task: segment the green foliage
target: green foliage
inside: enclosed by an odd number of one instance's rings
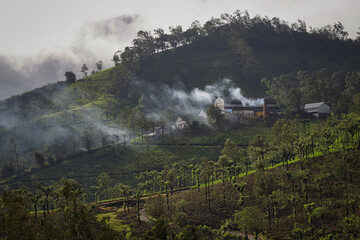
[[[5,191],[2,195],[0,213],[0,237],[6,239],[40,239],[101,239],[101,237],[109,239],[120,237],[120,235],[110,231],[104,222],[97,222],[95,216],[83,202],[81,190],[76,185],[73,181],[65,179],[55,185],[56,189],[54,196],[54,203],[56,203],[56,209],[50,212],[44,208],[43,217],[39,222],[35,211],[35,217],[29,210],[30,205],[27,192],[18,190],[16,191]],[[47,190],[53,190],[53,186],[45,187],[40,185],[39,187],[44,193],[46,198],[51,193]],[[35,205],[37,201],[34,201]]]
[[[144,239],[147,240],[155,239],[164,240],[168,239],[169,228],[168,221],[165,219],[160,219],[155,222],[155,226],[149,231],[144,235]]]
[[[181,240],[196,240],[200,239],[198,235],[198,231],[196,227],[192,225],[187,225],[183,230],[178,236],[178,239]]]
[[[164,214],[166,210],[165,205],[165,198],[163,195],[159,194],[158,195],[154,195],[150,196],[149,197],[146,201],[144,208],[147,215],[157,220],[158,219]]]
[[[81,72],[83,73],[83,77],[87,77],[88,73],[87,72],[88,68],[85,63],[84,63],[82,67],[81,68]]]
[[[262,210],[257,207],[245,207],[243,210],[235,212],[233,216],[234,222],[234,223],[238,225],[239,229],[247,234],[255,234],[257,239],[258,235],[264,230],[265,226],[266,217]]]
[[[349,235],[352,239],[356,239],[359,238],[360,234],[360,217],[356,215],[352,215],[348,217],[344,217],[344,218],[341,223],[342,224],[344,233]]]
[[[188,220],[187,214],[183,212],[176,212],[174,217],[173,219],[173,223],[177,226],[181,228],[183,228],[188,225],[189,221]],[[185,229],[184,230],[185,232]]]
[[[223,119],[224,116],[222,114],[220,109],[216,106],[211,105],[209,106],[208,107],[206,113],[207,114],[207,118],[209,122],[215,129],[220,130],[222,129]]]
[[[108,190],[112,182],[111,178],[110,177],[107,173],[102,172],[97,178],[98,183],[100,188],[103,188],[105,192],[105,199],[109,198],[108,197]]]
[[[267,93],[275,98],[279,104],[283,105],[290,111],[297,111],[299,112],[304,104],[315,102],[326,102],[336,114],[346,113],[349,109],[353,111],[357,111],[357,99],[356,97],[360,90],[358,84],[358,80],[360,75],[358,71],[346,72],[346,70],[329,69],[322,69],[313,72],[305,71],[299,71],[297,76],[289,74],[284,74],[271,80],[263,79],[262,82],[266,85],[268,89]]]
[[[69,71],[71,72],[66,72],[65,75],[66,79],[66,83],[74,83],[76,80],[76,76],[73,72]]]
[[[269,197],[273,192],[274,191],[276,191],[278,184],[278,176],[275,174],[268,172],[264,171],[266,172],[260,172],[256,173],[255,186],[254,190],[257,197],[261,198],[265,197]]]

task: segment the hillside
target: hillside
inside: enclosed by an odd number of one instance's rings
[[[238,239],[235,235],[245,234],[248,223],[248,234],[254,236],[257,228],[263,239],[313,239],[318,239],[328,237],[334,239],[351,239],[352,235],[357,238],[359,229],[357,213],[359,209],[357,204],[359,191],[359,185],[358,170],[352,171],[351,179],[347,179],[349,186],[345,187],[346,182],[336,178],[336,166],[339,155],[332,155],[322,158],[311,159],[309,164],[302,168],[299,163],[290,165],[289,171],[280,166],[273,169],[251,174],[225,183],[225,190],[227,195],[225,204],[222,196],[223,188],[221,183],[211,185],[211,210],[208,210],[207,201],[205,197],[205,189],[201,188],[200,192],[196,189],[175,194],[170,197],[170,211],[164,211],[164,215],[171,224],[165,226],[168,233],[185,231],[187,223],[197,226],[193,232],[194,235],[210,239],[221,236],[225,239]],[[126,217],[120,210],[116,215],[123,225],[131,223],[136,224],[137,234],[144,234],[144,231],[151,229],[151,224],[146,224],[138,228],[134,207]],[[251,222],[241,222],[241,214],[246,214],[241,209],[256,208],[261,210],[261,216],[247,215],[245,217],[253,217],[258,225],[254,226]],[[241,193],[233,187],[234,184],[244,184],[245,188]],[[351,169],[357,169],[356,162],[352,156]],[[186,217],[181,221],[179,216],[181,212]],[[205,225],[212,228],[201,227]]]
[[[293,238],[300,239],[328,238],[333,239],[356,239],[359,233],[359,218],[356,214],[359,210],[359,138],[360,114],[350,113],[340,118],[333,116],[325,120],[301,122],[295,119],[279,119],[271,129],[260,125],[227,131],[224,137],[237,136],[237,141],[244,141],[243,135],[253,136],[246,146],[233,141],[228,137],[222,145],[223,138],[217,138],[218,133],[202,138],[195,136],[198,145],[192,145],[185,139],[175,139],[177,143],[165,145],[141,144],[141,139],[137,139],[125,147],[120,145],[100,148],[81,153],[35,170],[29,175],[19,176],[2,183],[4,187],[2,198],[3,206],[0,210],[2,236],[21,234],[31,228],[31,240],[38,234],[49,236],[64,234],[109,234],[103,239],[113,239],[115,235],[132,239],[165,239],[176,236],[180,239],[238,239],[248,234],[256,237],[260,234],[265,237],[281,239]],[[6,188],[17,187],[18,181],[20,188],[12,191]],[[80,223],[82,227],[68,232]],[[126,170],[132,170],[131,174],[121,174]],[[95,201],[86,205],[83,201]],[[42,217],[37,211],[41,207]],[[26,229],[18,227],[25,225]]]
[[[195,185],[193,189],[171,194],[166,189],[162,191],[154,191],[152,187],[146,191],[151,197],[142,198],[145,202],[140,213],[140,223],[137,217],[139,209],[135,199],[128,200],[133,205],[126,211],[120,210],[124,199],[99,203],[98,206],[102,216],[110,216],[118,222],[109,221],[111,228],[116,228],[134,225],[134,230],[130,231],[137,237],[148,236],[158,238],[176,236],[181,239],[243,239],[247,234],[254,239],[260,235],[262,239],[355,239],[359,237],[360,228],[358,215],[360,190],[359,181],[359,114],[350,114],[341,119],[330,118],[325,122],[314,125],[307,129],[301,127],[296,130],[296,121],[281,120],[275,124],[273,139],[276,143],[275,148],[279,154],[288,159],[274,166],[269,166],[269,158],[275,155],[268,149],[262,152],[265,146],[254,140],[250,143],[247,151],[255,169],[249,173],[234,174],[232,164],[244,165],[243,160],[235,164],[236,148],[228,139],[216,164],[203,158],[200,164],[200,170],[194,174]],[[292,144],[291,140],[297,142],[292,156],[287,155]],[[196,181],[200,178],[201,185],[196,185]],[[167,179],[167,175],[163,174],[163,179]],[[266,157],[262,158],[263,153]]]
[[[6,163],[7,140],[13,137],[16,141],[20,156],[26,156],[29,152],[42,149],[46,143],[58,142],[63,144],[70,134],[81,136],[86,128],[105,131],[110,135],[126,131],[142,131],[140,126],[129,126],[129,112],[136,107],[141,96],[144,95],[143,103],[146,108],[145,114],[152,114],[150,121],[156,121],[158,116],[169,110],[175,110],[176,117],[190,114],[182,112],[182,104],[175,101],[171,102],[180,106],[169,106],[163,103],[169,91],[183,90],[187,93],[196,88],[202,89],[206,86],[217,83],[224,78],[229,78],[235,86],[240,87],[245,96],[265,96],[268,87],[260,82],[262,78],[272,79],[283,74],[297,74],[299,70],[312,72],[327,68],[330,75],[338,71],[351,71],[358,70],[360,65],[359,55],[360,51],[359,43],[347,38],[347,34],[340,23],[322,28],[306,31],[306,24],[301,21],[293,24],[289,24],[276,18],[272,19],[258,17],[250,18],[247,13],[237,12],[232,15],[224,15],[220,18],[210,20],[202,26],[195,22],[188,30],[173,28],[169,34],[156,30],[154,37],[150,32],[140,31],[132,46],[127,48],[119,55],[114,56],[116,67],[96,73],[72,83],[61,82],[48,85],[21,95],[12,97],[0,103],[0,129],[2,133],[0,139],[1,162]],[[338,99],[333,100],[333,108],[341,106],[353,99],[344,98],[338,105]],[[168,122],[174,121],[165,114],[163,118]],[[78,147],[85,147],[77,136]],[[99,141],[95,139],[95,145],[99,145]],[[345,82],[345,76],[340,80]],[[338,83],[335,87],[339,90]]]
[[[23,184],[31,188],[33,187],[34,182],[49,183],[65,178],[76,179],[88,195],[87,200],[91,201],[95,192],[91,187],[98,186],[98,176],[102,173],[106,173],[111,177],[114,182],[118,182],[135,187],[137,183],[136,177],[142,172],[157,170],[158,171],[162,170],[166,165],[170,166],[180,163],[186,166],[199,164],[201,159],[205,157],[212,161],[216,162],[225,143],[226,138],[234,139],[238,143],[242,149],[245,149],[251,139],[257,134],[263,134],[269,141],[271,129],[260,126],[249,126],[226,133],[212,133],[209,135],[199,135],[188,138],[178,137],[171,141],[170,137],[165,136],[157,142],[146,144],[138,145],[138,140],[125,146],[121,143],[113,145],[108,145],[104,148],[100,147],[87,152],[79,152],[69,156],[65,159],[56,162],[48,163],[41,169],[32,168],[31,171],[27,171],[21,175],[0,183],[1,188],[8,186],[13,189],[19,187]],[[103,192],[99,191],[97,195],[103,198]],[[191,185],[188,181],[186,186]]]
[[[225,136],[233,139],[240,145],[246,145],[261,129],[234,135],[225,121],[222,126],[210,126],[207,120],[198,120],[199,111],[205,112],[215,96],[229,94],[229,90],[241,90],[243,95],[253,97],[271,94],[285,110],[284,117],[297,116],[292,110],[299,110],[306,101],[327,101],[336,115],[360,110],[359,100],[360,86],[359,82],[360,52],[359,42],[348,38],[341,23],[307,31],[304,21],[290,24],[276,18],[258,17],[250,18],[247,12],[237,12],[232,15],[224,15],[210,20],[203,25],[196,22],[187,30],[176,27],[170,28],[170,34],[158,29],[153,34],[141,30],[130,46],[112,56],[115,67],[84,76],[76,81],[70,78],[63,82],[53,83],[18,96],[14,96],[0,103],[0,165],[9,170],[11,176],[33,171],[40,178],[48,178],[59,167],[60,176],[73,177],[78,172],[82,175],[112,171],[122,173],[155,169],[184,157],[186,161],[201,157],[191,148],[198,144],[209,144],[198,148],[216,148],[225,143]],[[135,153],[144,154],[143,149],[125,152],[124,158],[100,149],[101,146],[118,145],[124,138],[133,144],[139,138],[143,143],[170,144],[170,146],[151,146],[155,158],[149,169],[125,165],[138,157]],[[160,140],[149,137],[148,131],[156,127],[173,125],[179,116],[194,128],[165,137]],[[165,148],[188,143],[195,145],[185,147],[190,154],[173,153]],[[92,172],[101,158],[110,166],[101,165]],[[207,153],[210,159],[218,159],[211,149]],[[155,157],[157,148],[161,149],[160,160]],[[113,167],[124,160],[125,167]],[[136,164],[140,164],[147,157],[141,156]],[[88,165],[87,159],[97,159]],[[8,174],[1,174],[5,179]]]

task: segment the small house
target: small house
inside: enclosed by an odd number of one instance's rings
[[[317,118],[322,117],[328,115],[331,113],[331,110],[329,106],[324,102],[320,102],[316,103],[313,103],[305,104],[304,109],[305,112],[314,116],[319,117]]]
[[[184,129],[188,127],[186,121],[182,120],[179,116],[175,122],[175,128],[178,129]]]
[[[214,102],[214,106],[217,107],[222,111],[224,111],[225,102],[223,98],[219,96]]]

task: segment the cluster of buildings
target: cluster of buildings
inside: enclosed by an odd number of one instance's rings
[[[268,116],[277,116],[281,115],[281,109],[277,107],[275,100],[269,97],[265,97],[262,104],[255,104],[257,103],[245,105],[241,100],[234,99],[229,97],[217,97],[214,102],[214,106],[218,107],[222,112],[226,120],[231,120],[247,118],[254,118]]]
[[[222,97],[218,96],[214,102],[214,106],[218,107],[221,111],[225,119],[229,121],[235,123],[245,123],[251,121],[251,119],[263,117],[279,117],[282,113],[282,109],[277,106],[275,99],[266,96],[261,104],[259,101],[250,101],[250,104],[245,104],[240,100],[229,97]],[[157,136],[165,134],[169,134],[174,131],[178,130],[182,130],[188,128],[189,124],[185,121],[179,117],[172,125],[159,126],[152,129],[148,131],[148,136]],[[311,103],[307,104],[303,107],[303,111],[310,116],[319,118],[323,118],[330,114],[331,110],[329,106],[324,102],[320,102],[316,103]],[[205,112],[202,111],[197,117],[202,120],[206,122],[207,117]]]
[[[226,120],[239,120],[251,118],[265,117],[274,116],[280,116],[283,110],[277,106],[275,99],[269,97],[265,97],[262,104],[256,103],[259,101],[254,101],[253,104],[245,104],[240,100],[234,99],[230,97],[222,97],[218,96],[214,102],[214,106],[218,107],[222,112]],[[304,112],[312,116],[320,118],[325,117],[331,113],[330,107],[324,102],[319,102],[317,103],[312,103],[306,104],[303,108]]]
[[[174,123],[173,125],[158,126],[153,129],[151,129],[149,130],[147,135],[150,136],[157,136],[165,134],[169,134],[174,131],[177,130],[181,130],[189,127],[187,122],[182,119],[183,118],[178,117]]]

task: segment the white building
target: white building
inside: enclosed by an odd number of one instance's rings
[[[316,103],[313,103],[305,104],[304,109],[305,112],[313,115],[317,117],[319,117],[322,115],[330,114],[331,112],[331,110],[329,106],[324,102],[320,102]]]
[[[184,129],[188,126],[185,125],[187,125],[186,121],[183,121],[179,116],[175,122],[175,129]]]
[[[219,96],[214,102],[214,106],[217,107],[223,112],[225,107],[225,102],[223,98]]]

